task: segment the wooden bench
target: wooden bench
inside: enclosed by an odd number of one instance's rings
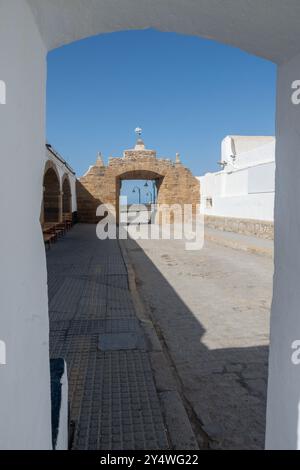
[[[57,223],[55,226],[55,230],[59,232],[61,234],[65,234],[66,230],[66,224],[64,223]]]
[[[51,245],[54,240],[55,236],[52,234],[43,233],[44,242],[46,246],[48,246],[49,250],[51,247]]]
[[[72,227],[73,223],[73,220],[72,213],[65,213],[63,216],[64,223],[66,224],[67,230],[68,230]]]
[[[61,223],[56,222],[54,223],[45,223],[44,226],[44,230],[49,231],[52,233],[54,233],[58,236],[56,237],[62,236],[65,232],[65,225]]]
[[[57,241],[59,237],[64,235],[66,232],[68,228],[72,226],[71,222],[69,220],[65,220],[62,222],[46,222],[42,224],[42,228],[44,240],[45,246],[46,244],[49,248],[51,248],[51,244]]]
[[[44,223],[42,227],[44,235],[51,235],[55,238],[55,242],[57,240],[59,235],[60,235],[60,229],[59,231],[56,227],[56,223]]]

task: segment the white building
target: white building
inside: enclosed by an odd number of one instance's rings
[[[208,173],[199,178],[201,186],[201,211],[207,216],[246,219],[253,219],[257,221],[274,221],[275,171],[275,138],[267,136],[228,136],[222,141],[221,152],[221,162],[222,170],[214,173]]]
[[[44,192],[43,203],[47,195],[47,189],[51,195],[50,200],[53,206],[53,194],[57,193],[57,212],[61,212],[57,219],[62,219],[63,212],[72,213],[74,218],[77,211],[76,182],[76,176],[75,172],[71,167],[53,147],[49,144],[46,145],[45,159],[44,176],[43,188]],[[45,216],[41,213],[41,221]]]

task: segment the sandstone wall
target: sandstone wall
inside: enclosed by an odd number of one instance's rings
[[[256,236],[260,238],[274,240],[274,226],[273,222],[256,220],[252,219],[246,219],[234,218],[211,216],[205,216],[205,226],[216,229],[226,231],[232,232],[239,233],[246,235]]]
[[[175,163],[169,160],[156,158],[155,151],[147,150],[133,151],[124,151],[124,158],[111,158],[107,167],[103,165],[101,158],[90,169],[77,183],[77,193],[78,217],[80,222],[89,223],[97,223],[96,210],[100,203],[111,203],[118,210],[119,200],[120,181],[126,179],[145,179],[156,180],[158,191],[157,204],[192,204],[194,213],[196,212],[200,199],[200,186],[199,182],[192,174],[189,170],[180,163]]]

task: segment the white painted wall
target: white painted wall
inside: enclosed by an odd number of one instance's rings
[[[298,0],[274,0],[270,1],[254,0],[192,0],[89,0],[27,0],[38,20],[43,37],[49,49],[89,36],[107,32],[135,29],[156,28],[163,31],[168,31],[210,38],[245,50],[253,54],[264,57],[277,63],[290,59],[300,52],[300,32],[299,28],[300,8]]]
[[[61,161],[46,147],[44,155],[45,155],[45,165],[48,160],[51,160],[54,164],[58,172],[60,180],[60,187],[62,191],[62,188],[63,178],[66,173],[68,175],[71,189],[72,199],[72,212],[76,212],[77,210],[76,184],[76,175],[72,172],[68,166]]]
[[[271,343],[269,371],[266,448],[300,449],[300,365],[294,365],[291,360],[292,350],[291,345],[294,340],[300,339],[300,252],[299,248],[300,234],[300,118],[300,105],[293,105],[291,101],[291,83],[295,80],[300,79],[300,55],[279,67],[277,95],[277,115],[276,174],[275,219],[275,265],[274,288],[271,321]]]
[[[45,48],[31,12],[26,2],[22,0],[0,0],[0,74],[7,86],[6,105],[0,105],[0,151],[1,161],[0,184],[0,203],[1,223],[6,227],[0,231],[0,339],[6,343],[6,365],[0,365],[0,449],[51,449],[50,386],[49,357],[49,336],[45,252],[39,220],[42,192],[44,160],[45,134],[45,89],[46,75]]]
[[[209,173],[199,178],[201,187],[201,200],[200,209],[203,214],[222,217],[227,217],[273,221],[274,217],[275,171],[275,143],[274,138],[267,138],[269,143],[261,145],[260,138],[258,137],[247,139],[241,142],[242,138],[239,138],[239,145],[233,145],[233,138],[228,136],[222,141],[222,156],[221,161],[229,162],[223,170],[215,173]],[[240,153],[236,153],[234,161],[232,158],[233,153],[241,150],[247,150]],[[212,207],[207,206],[207,199],[212,199]]]
[[[274,161],[275,155],[275,138],[272,136],[228,136],[224,138],[221,144],[221,160],[226,162],[234,168],[242,168],[260,163],[265,163],[269,161]],[[233,162],[232,156],[236,157]]]

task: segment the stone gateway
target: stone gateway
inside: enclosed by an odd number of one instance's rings
[[[105,166],[101,155],[99,155],[96,164],[90,168],[86,174],[77,182],[77,192],[78,214],[79,221],[83,223],[96,223],[100,220],[96,215],[97,207],[101,204],[113,204],[118,214],[120,189],[123,180],[154,180],[157,188],[157,203],[171,205],[178,204],[182,205],[191,203],[194,214],[200,201],[200,184],[196,177],[193,176],[190,170],[182,165],[178,154],[177,153],[175,163],[168,159],[163,159],[157,158],[156,151],[146,149],[143,140],[139,138],[134,149],[126,150],[122,158],[110,158],[108,166]]]

